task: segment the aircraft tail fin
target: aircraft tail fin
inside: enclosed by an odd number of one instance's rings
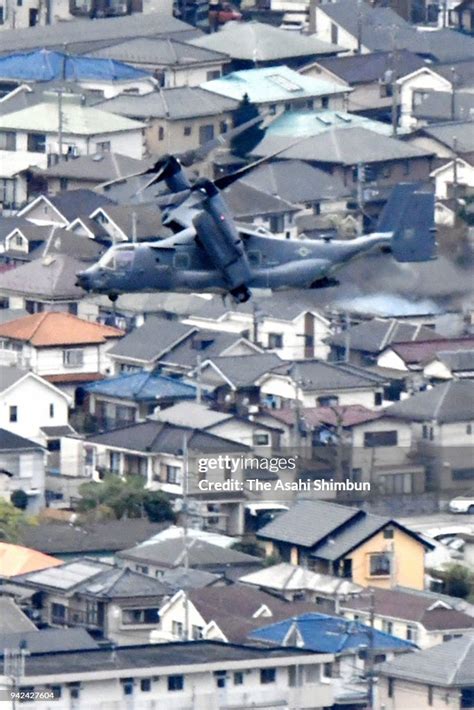
[[[434,219],[434,193],[420,191],[418,183],[402,183],[394,188],[381,214],[376,228],[376,232],[393,232],[391,247],[395,259],[400,262],[421,262],[436,258],[436,231]]]

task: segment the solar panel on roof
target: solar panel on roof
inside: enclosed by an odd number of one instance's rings
[[[267,76],[267,79],[274,83],[281,88],[285,90],[290,92],[301,91],[302,87],[295,82],[282,75],[276,74]]]

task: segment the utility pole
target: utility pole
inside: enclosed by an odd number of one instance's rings
[[[197,357],[196,380],[196,401],[200,404],[202,401],[202,389],[201,370],[202,360],[200,352],[198,350]]]
[[[456,87],[457,75],[454,67],[451,67],[451,86],[452,84],[451,93],[451,121],[455,121],[455,109]]]
[[[350,328],[351,322],[349,313],[346,310],[344,313],[344,322],[345,326],[344,333],[344,362],[350,362],[350,341],[351,337],[350,332]]]
[[[357,201],[358,209],[360,214],[359,217],[360,217],[357,228],[358,236],[361,236],[363,232],[363,216],[364,212],[363,208],[364,200],[363,188],[365,180],[365,167],[362,163],[358,163],[356,169],[357,191]]]
[[[133,211],[132,212],[132,242],[136,244],[137,238],[137,215],[135,210]]]
[[[58,89],[58,129],[58,140],[59,160],[62,160],[63,156],[63,134],[64,130],[63,109],[63,94],[64,88],[62,82]],[[67,52],[67,45],[64,43],[63,50],[62,65],[61,78],[61,82],[66,81],[67,71],[66,72]]]
[[[374,631],[375,619],[375,594],[373,588],[369,592],[369,598],[370,602],[369,607],[369,625],[370,629],[369,634],[369,643],[367,661],[368,696],[368,703],[367,710],[373,710],[374,706],[374,690],[375,680],[374,676],[375,644],[375,635]]]
[[[357,0],[357,54],[362,54],[362,24],[363,26],[362,17],[362,0]]]
[[[395,138],[397,136],[398,118],[398,83],[397,85],[398,73],[397,69],[398,65],[398,57],[396,39],[396,27],[392,34],[392,62],[391,60],[392,68],[391,85],[392,91],[391,112],[392,134]]]
[[[189,567],[188,532],[188,494],[189,472],[189,458],[186,434],[183,434],[183,479],[182,486],[183,490],[182,503],[183,529],[183,554],[184,580],[188,581]],[[184,588],[184,641],[190,641],[189,614],[189,605],[188,590]]]
[[[457,138],[455,135],[453,138],[453,150],[454,154],[453,171],[453,198],[457,201],[458,193],[458,184],[459,180],[458,173],[458,166],[457,159],[458,161],[457,151],[458,143]]]

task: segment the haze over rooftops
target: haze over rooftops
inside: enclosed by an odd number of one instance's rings
[[[49,347],[61,345],[84,344],[97,344],[104,343],[110,338],[118,338],[123,335],[123,331],[117,328],[83,320],[71,314],[62,312],[45,311],[33,315],[29,315],[19,319],[0,325],[0,337],[28,342],[35,347]]]
[[[306,56],[332,54],[344,51],[343,47],[322,41],[315,36],[309,36],[291,32],[263,23],[252,21],[239,23],[230,23],[226,25],[219,31],[191,40],[190,44],[212,50],[223,52],[235,59],[250,61],[254,63],[274,61]]]

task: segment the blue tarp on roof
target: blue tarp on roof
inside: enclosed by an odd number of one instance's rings
[[[175,399],[194,399],[196,395],[196,390],[194,386],[169,377],[157,375],[147,372],[138,372],[119,376],[88,384],[83,388],[85,392],[136,401],[147,400],[157,400],[165,398]]]
[[[281,645],[296,645],[296,638],[303,642],[302,648],[312,651],[326,653],[342,653],[368,646],[372,628],[359,622],[318,613],[308,613],[266,626],[256,630],[249,634],[250,639]],[[378,630],[374,628],[374,650],[412,650],[416,647],[409,642]],[[294,631],[295,639],[291,636]]]
[[[150,76],[147,72],[135,68],[127,64],[115,60],[69,55],[64,53],[44,49],[30,52],[11,54],[0,58],[0,80],[5,79],[31,81],[50,81],[64,79],[77,81],[91,79],[112,81],[117,80],[137,79]]]

